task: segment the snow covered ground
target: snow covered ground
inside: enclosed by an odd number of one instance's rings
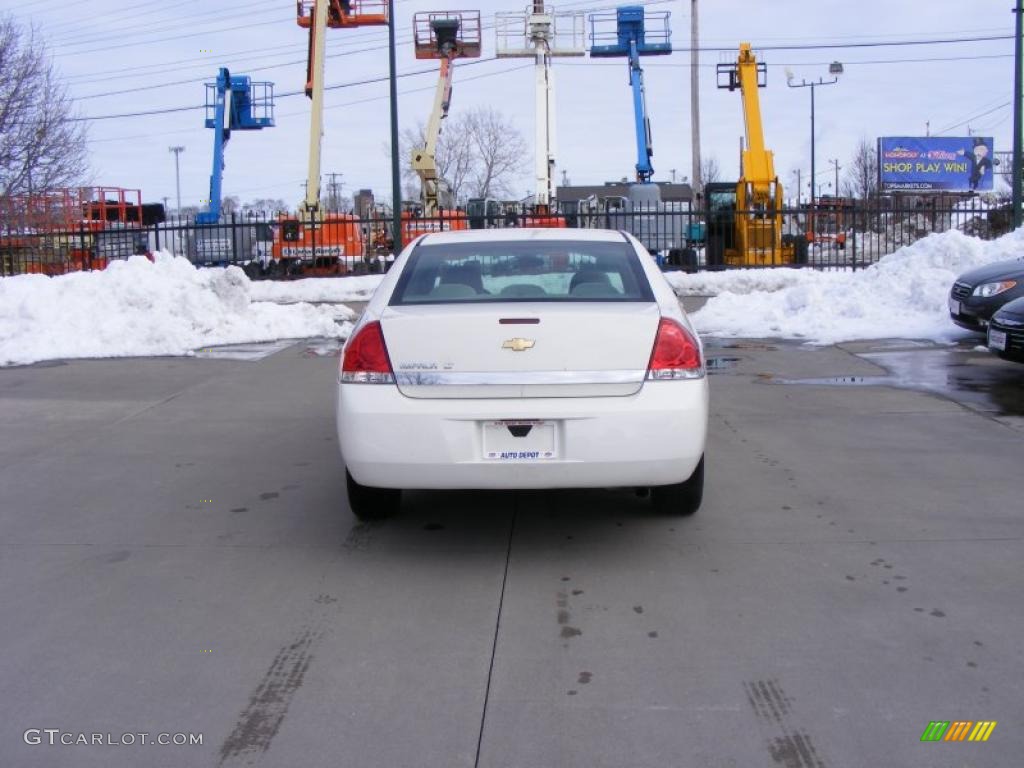
[[[106,270],[51,277],[28,275],[0,279],[0,365],[25,364],[49,359],[191,354],[203,347],[312,337],[347,338],[355,314],[340,302],[368,300],[382,276],[307,279],[284,282],[250,282],[239,268],[197,269],[185,259],[160,252],[153,263],[141,257],[114,263]],[[993,241],[983,241],[954,231],[931,235],[882,258],[876,265],[856,271],[817,272],[809,269],[735,270],[694,274],[670,273],[666,276],[680,295],[713,295],[693,319],[701,334],[728,337],[780,337],[822,344],[858,339],[901,338],[949,342],[965,335],[949,321],[946,304],[949,288],[960,272],[996,261],[1024,257],[1024,229]]]
[[[158,252],[153,263],[141,256],[113,263],[103,271],[74,273],[57,277],[26,275],[0,279],[0,365],[23,364],[53,359],[169,355],[186,355],[206,346],[319,336],[346,337],[351,330],[354,313],[344,306],[324,306],[301,303],[282,305],[262,298],[240,268],[197,269],[186,259]]]
[[[933,234],[882,258],[877,264],[858,271],[820,272],[796,269],[749,270],[689,275],[673,272],[668,278],[679,294],[714,294],[703,308],[691,316],[701,334],[730,337],[770,337],[800,339],[821,345],[858,339],[901,338],[950,342],[967,335],[949,321],[947,305],[948,292],[957,275],[975,267],[998,261],[1024,258],[1024,230],[1019,230],[992,241],[983,241],[954,231]]]

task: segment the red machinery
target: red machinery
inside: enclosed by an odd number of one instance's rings
[[[134,254],[147,253],[147,241],[143,226],[145,217],[140,191],[111,187],[83,187],[53,190],[29,195],[7,196],[0,199],[0,274],[37,273],[52,275],[88,269],[102,269],[113,259],[122,259]]]

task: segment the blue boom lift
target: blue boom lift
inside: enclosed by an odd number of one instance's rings
[[[195,224],[217,224],[220,218],[224,152],[233,130],[256,130],[274,126],[273,107],[273,84],[268,82],[252,82],[249,76],[241,75],[231,76],[227,68],[220,68],[216,81],[206,84],[206,113],[205,126],[215,130],[212,174],[210,180],[210,193],[208,209],[197,214]]]
[[[672,54],[669,11],[652,12],[636,5],[618,7],[614,11],[590,14],[590,56],[595,57],[627,57],[635,123],[636,157],[636,182],[629,187],[626,198],[618,205],[605,210],[606,227],[630,231],[663,264],[662,254],[681,254],[691,238],[692,214],[689,204],[677,201],[661,202],[661,187],[652,181],[654,170],[651,162],[653,146],[650,122],[646,101],[641,56]]]
[[[636,174],[637,182],[650,185],[653,172],[651,161],[653,150],[649,116],[647,110],[640,57],[650,55],[663,55],[672,53],[671,35],[668,23],[669,12],[646,12],[642,6],[620,6],[612,13],[591,14],[591,41],[590,56],[595,57],[628,57],[635,120],[637,153]],[[644,24],[650,24],[653,28],[647,28]],[[614,20],[614,30],[610,27]]]

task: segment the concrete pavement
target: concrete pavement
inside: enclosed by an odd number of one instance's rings
[[[168,359],[100,361],[0,370],[0,649],[0,764],[22,766],[356,766],[362,767],[723,766],[1011,766],[1024,748],[1022,574],[1019,428],[938,395],[891,388],[780,385],[778,379],[881,375],[880,367],[845,350],[753,341],[710,352],[739,359],[713,378],[706,504],[691,520],[663,517],[630,491],[409,493],[400,517],[362,525],[347,510],[334,433],[331,390],[337,360],[296,345],[260,360]],[[59,729],[62,734],[203,733],[202,746],[70,745],[25,744],[25,729]],[[988,743],[920,743],[931,720],[998,720]]]

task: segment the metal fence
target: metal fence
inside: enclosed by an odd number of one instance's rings
[[[919,198],[913,202],[886,199],[845,203],[822,201],[813,209],[803,206],[774,211],[703,211],[685,204],[665,203],[647,207],[624,204],[573,203],[541,214],[511,205],[497,205],[468,213],[449,210],[434,218],[410,216],[402,218],[403,242],[423,233],[451,230],[549,226],[624,230],[635,235],[667,269],[696,270],[759,266],[804,266],[818,269],[861,268],[900,248],[932,233],[955,230],[988,240],[1005,233],[1012,227],[1008,208],[990,208],[978,198],[944,202]],[[111,261],[165,249],[202,266],[240,265],[252,278],[375,273],[387,269],[393,249],[391,217],[326,214],[319,217],[230,216],[218,224],[198,225],[191,220],[170,220],[144,228],[135,224],[108,223],[98,231],[85,224],[74,230],[30,231],[0,224],[0,276],[34,273],[52,275],[106,267]]]

